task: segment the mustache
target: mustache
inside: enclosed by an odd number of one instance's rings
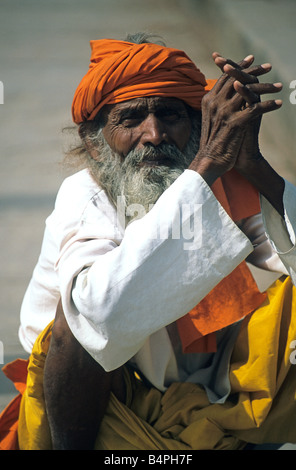
[[[185,155],[173,144],[162,143],[157,146],[151,144],[147,144],[143,149],[137,150],[131,150],[127,155],[123,162],[123,166],[140,166],[146,162],[153,162],[162,164],[162,163],[166,166],[183,166],[185,163]]]

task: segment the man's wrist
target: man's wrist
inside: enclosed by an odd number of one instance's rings
[[[262,161],[266,162],[266,161],[260,151],[258,154],[257,154],[251,158],[246,160],[243,164],[238,162],[236,162],[235,167],[236,170],[243,176],[248,179],[256,177],[260,171],[260,166],[262,163]]]
[[[214,183],[216,179],[220,177],[225,171],[221,168],[221,165],[217,165],[214,160],[208,157],[201,158],[198,154],[195,159],[190,163],[189,169],[193,170],[200,174],[200,175],[206,182],[210,187]]]

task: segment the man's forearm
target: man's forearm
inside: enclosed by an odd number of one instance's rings
[[[65,320],[61,304],[59,304],[49,350],[46,360],[44,374],[44,391],[48,421],[51,433],[53,450],[93,450],[98,431],[108,403],[111,390],[122,401],[125,397],[124,383],[121,369],[109,373],[105,372],[102,368],[82,347],[72,334]]]

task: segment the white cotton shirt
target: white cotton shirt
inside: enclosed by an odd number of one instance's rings
[[[172,340],[174,322],[193,308],[219,282],[247,257],[255,266],[291,275],[295,281],[296,265],[295,261],[296,189],[287,182],[284,197],[286,223],[265,199],[261,200],[264,228],[261,214],[240,222],[239,227],[231,220],[200,175],[188,169],[164,192],[150,212],[126,227],[105,194],[93,180],[86,169],[64,180],[59,192],[53,213],[48,217],[40,256],[24,298],[21,311],[20,340],[26,351],[31,352],[36,337],[54,317],[58,301],[61,297],[67,322],[75,337],[103,368],[108,371],[115,369],[129,361],[156,387],[163,391],[172,381],[189,379],[204,367],[205,355],[181,355],[177,341]],[[218,335],[218,344],[225,344],[225,333],[228,337],[229,351],[216,370],[228,360],[238,330],[235,324],[231,329]],[[217,393],[223,395],[223,390]]]

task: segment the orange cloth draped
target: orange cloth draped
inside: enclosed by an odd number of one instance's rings
[[[90,65],[88,71],[81,81],[75,93],[72,106],[73,121],[77,124],[84,121],[93,119],[101,108],[106,104],[112,104],[146,96],[159,96],[179,98],[195,109],[201,109],[201,101],[206,91],[207,82],[204,76],[184,52],[176,49],[164,47],[156,44],[136,44],[124,41],[103,39],[90,42],[92,52]]]
[[[18,450],[18,424],[20,403],[24,392],[26,388],[28,360],[18,359],[5,365],[2,370],[7,377],[13,382],[16,389],[19,393],[7,406],[0,414],[0,450]]]
[[[245,261],[244,261],[226,277],[194,308],[186,315],[177,321],[178,329],[184,352],[214,352],[216,348],[215,332],[241,319],[252,312],[261,305],[267,295],[259,291],[256,283]],[[215,195],[230,217],[235,221],[260,213],[259,195],[257,190],[245,179],[234,170],[231,170],[213,183],[212,189]]]

